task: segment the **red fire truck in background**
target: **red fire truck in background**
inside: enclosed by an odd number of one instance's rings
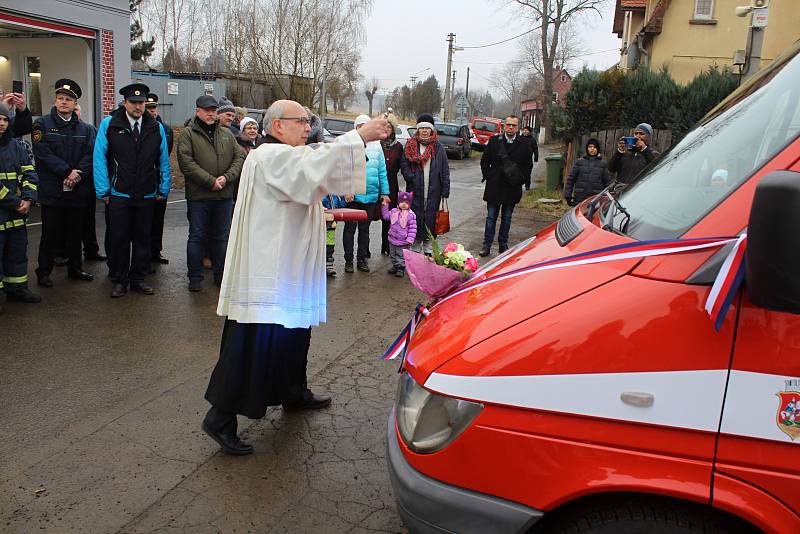
[[[472,143],[474,148],[483,149],[492,136],[502,132],[502,119],[492,117],[480,118],[476,117],[471,120],[470,127],[474,135]]]

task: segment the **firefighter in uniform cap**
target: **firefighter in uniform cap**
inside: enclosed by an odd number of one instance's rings
[[[27,286],[27,236],[25,220],[32,204],[37,200],[37,177],[29,155],[23,144],[12,137],[12,129],[10,124],[11,112],[5,103],[0,102],[0,313],[3,313],[3,305],[7,295],[8,300],[36,303],[41,301],[41,297],[31,292]]]
[[[163,244],[162,243],[164,220],[166,208],[166,201],[155,203],[151,234],[151,260],[153,263],[168,264],[169,260],[162,255]],[[171,153],[173,145],[173,132],[171,127],[164,124],[158,113],[158,95],[151,93],[147,95],[147,99],[145,104],[146,110],[157,122],[163,126],[167,139],[167,143],[168,153]],[[150,273],[156,272],[152,267]]]
[[[37,275],[38,284],[43,287],[53,287],[50,276],[54,266],[54,259],[60,244],[66,243],[66,255],[68,259],[68,278],[89,281],[95,277],[82,269],[81,246],[82,234],[90,206],[94,206],[94,185],[92,181],[92,164],[95,135],[94,129],[80,120],[76,111],[77,103],[82,93],[78,83],[69,79],[59,79],[55,85],[55,101],[50,113],[35,120],[32,131],[33,148],[39,175],[39,201],[41,205],[42,230],[39,248]]]
[[[149,295],[154,293],[154,289],[143,281],[150,268],[150,238],[155,202],[165,202],[171,186],[169,154],[164,127],[145,111],[145,103],[149,88],[142,83],[133,83],[122,88],[123,104],[102,121],[98,130],[94,150],[94,180],[96,195],[108,204],[110,225],[110,273],[113,284],[111,298],[122,297],[129,290]]]

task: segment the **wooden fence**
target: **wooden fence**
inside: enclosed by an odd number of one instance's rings
[[[632,135],[633,129],[612,129],[610,130],[600,131],[589,133],[575,139],[568,144],[566,158],[562,176],[562,184],[564,183],[575,161],[585,154],[585,144],[591,138],[596,138],[600,144],[600,152],[605,160],[609,160],[617,149],[618,141],[620,137]],[[671,146],[672,138],[671,130],[654,130],[651,146],[659,152],[663,152]]]

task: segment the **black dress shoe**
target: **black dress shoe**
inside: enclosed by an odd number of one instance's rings
[[[486,247],[484,247],[480,250],[479,254],[481,257],[485,257],[489,255],[490,253],[490,249]]]
[[[127,292],[127,287],[123,284],[114,284],[112,288],[111,297],[116,298],[124,296]]]
[[[283,410],[286,412],[295,412],[305,410],[309,410],[325,408],[331,404],[331,396],[322,396],[311,393],[309,398],[300,403],[288,405],[283,405]]]
[[[147,295],[154,295],[154,289],[147,284],[142,282],[137,283],[131,283],[130,286],[131,291],[141,293]]]
[[[50,288],[53,287],[53,283],[49,275],[40,275],[42,276],[37,276],[37,284],[42,287]]]
[[[82,270],[68,270],[68,278],[86,281],[92,281],[94,278],[93,274],[87,272]]]
[[[201,426],[203,431],[210,437],[220,445],[224,452],[233,455],[240,455],[240,456],[252,454],[254,450],[251,445],[241,440],[234,434],[227,434],[213,431],[204,420]]]
[[[42,299],[40,295],[34,293],[26,287],[25,288],[10,292],[7,293],[7,300],[13,302],[36,303],[40,303]]]
[[[159,254],[155,254],[151,257],[151,261],[154,263],[165,264],[163,265],[169,264],[169,259],[166,258],[161,255],[161,253],[157,253]]]
[[[95,253],[93,254],[87,254],[84,256],[87,261],[105,261],[108,259],[107,256],[103,255],[99,253]]]

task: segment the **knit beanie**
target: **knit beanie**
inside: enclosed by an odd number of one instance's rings
[[[591,138],[587,141],[586,146],[586,150],[588,155],[588,147],[591,145],[595,146],[599,154],[601,147],[599,141],[595,138]]]
[[[434,119],[432,115],[428,114],[422,114],[418,116],[416,125],[417,129],[425,127],[429,128],[433,130],[434,128]]]
[[[636,130],[640,130],[646,133],[648,137],[648,139],[652,141],[653,133],[653,129],[651,125],[647,123],[641,123],[634,129]]]
[[[217,110],[217,114],[228,112],[235,113],[235,108],[232,102],[224,97],[219,98],[219,106]]]
[[[257,126],[258,124],[256,120],[250,117],[244,117],[240,122],[239,128],[243,131],[245,127],[248,123],[252,123],[256,125]]]
[[[9,107],[3,102],[0,102],[0,116],[4,116],[9,119],[12,117]]]
[[[398,204],[401,202],[406,202],[410,205],[412,204],[413,196],[413,192],[405,192],[402,191],[398,192]]]
[[[356,128],[361,125],[365,124],[371,120],[369,116],[365,114],[360,114],[362,115],[357,116],[354,122],[354,127]]]

